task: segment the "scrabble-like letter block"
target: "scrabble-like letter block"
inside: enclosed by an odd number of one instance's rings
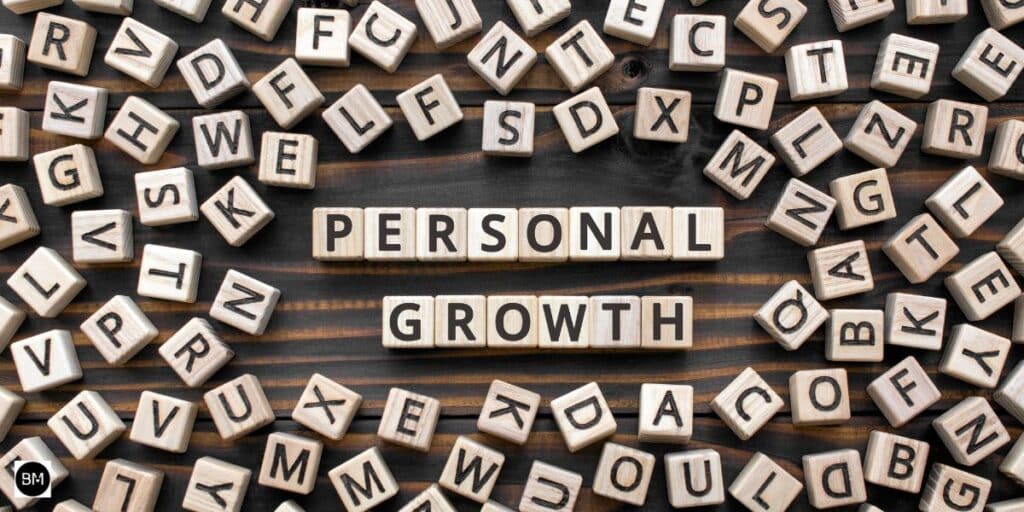
[[[868,394],[892,426],[898,429],[942,398],[940,392],[928,375],[912,355],[895,365],[871,382],[867,388]]]
[[[551,400],[552,413],[570,452],[576,452],[583,448],[614,434],[617,428],[617,424],[609,407],[597,383],[592,382]]]
[[[107,462],[104,468],[92,507],[95,512],[121,512],[125,511],[140,512],[150,512],[154,511],[164,478],[164,473],[148,466],[121,459],[114,459]]]
[[[712,400],[711,408],[741,440],[748,440],[777,413],[784,407],[783,399],[752,369],[748,367]]]
[[[384,440],[402,446],[423,452],[429,451],[434,434],[440,415],[441,402],[431,397],[414,393],[396,387],[390,389],[378,429],[377,436]]]
[[[275,420],[274,412],[257,377],[251,374],[244,374],[204,393],[204,400],[220,436],[227,441],[234,441],[271,423]]]
[[[864,468],[864,477],[867,482],[897,490],[915,494],[919,493],[924,481],[930,447],[929,443],[881,431],[871,431],[866,450]]]
[[[250,469],[206,456],[196,460],[185,494],[182,506],[184,510],[195,512],[240,512],[248,488],[252,473]]]

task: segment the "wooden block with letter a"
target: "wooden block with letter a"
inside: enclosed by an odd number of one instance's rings
[[[399,490],[399,485],[392,474],[378,448],[371,447],[332,469],[328,473],[328,479],[334,487],[343,505],[348,512],[365,512],[396,495]],[[373,485],[365,486],[365,482],[371,482]]]
[[[351,153],[358,153],[392,126],[393,122],[390,116],[380,105],[369,90],[363,84],[357,84],[321,113],[323,119],[339,139]]]
[[[275,417],[270,404],[257,377],[251,374],[244,374],[204,393],[204,400],[220,436],[227,441],[234,441],[273,422]]]
[[[618,125],[599,87],[593,87],[553,107],[552,111],[573,153],[579,153],[603,141],[616,135],[619,131]]]
[[[703,171],[704,175],[728,192],[737,199],[742,200],[749,198],[776,161],[776,157],[739,130],[733,130],[708,162]]]
[[[123,104],[121,108],[107,127],[104,138],[140,163],[148,165],[157,163],[181,126],[177,120],[147,101],[137,96],[130,96]]]
[[[388,442],[423,452],[429,451],[434,434],[440,415],[441,404],[439,400],[394,387],[389,392],[377,433],[378,437]]]
[[[502,96],[506,95],[526,76],[537,60],[537,53],[528,42],[524,40],[503,22],[499,21],[481,38],[479,43],[467,54],[468,65]]]
[[[807,258],[814,285],[816,297],[820,300],[828,300],[866,292],[874,289],[874,283],[865,245],[862,240],[858,240],[816,249],[809,252]]]
[[[44,131],[86,139],[96,139],[103,135],[108,97],[109,92],[105,88],[55,81],[48,82],[42,126]]]
[[[240,512],[250,481],[252,473],[250,469],[216,459],[212,457],[207,456],[196,459],[181,508],[193,512]]]
[[[606,442],[603,447],[594,478],[592,488],[594,494],[637,506],[642,508],[645,503],[650,482],[653,475],[656,459],[654,455],[640,450],[611,442]]]
[[[803,484],[769,457],[759,452],[753,455],[740,473],[728,488],[729,494],[751,511],[784,512],[803,490]]]
[[[914,494],[919,493],[924,481],[930,447],[929,443],[877,430],[871,432],[865,454],[864,477],[866,481],[873,484]]]
[[[230,246],[238,247],[243,245],[274,218],[275,214],[250,185],[240,176],[235,176],[203,203],[199,209]]]
[[[689,91],[643,87],[638,90],[634,120],[633,135],[638,139],[680,143],[686,142],[688,138],[690,115],[691,95]]]
[[[481,503],[486,503],[493,490],[505,461],[505,456],[500,452],[488,447],[465,436],[459,436],[455,442],[439,478],[440,486],[465,498]]]
[[[758,0],[750,0],[739,13],[734,20],[735,26],[767,53],[771,53],[778,49],[789,35],[799,24],[807,13],[807,7],[798,0],[783,0],[775,3],[771,9],[765,9],[766,4]]]
[[[955,461],[966,466],[973,466],[1011,441],[1008,432],[987,400],[982,397],[968,397],[932,421],[932,425],[938,435]]]
[[[349,47],[390,74],[394,73],[416,40],[417,30],[416,24],[402,16],[379,0],[375,0],[370,3],[359,22],[355,25],[349,38]]]
[[[783,400],[760,376],[754,369],[748,367],[727,385],[711,402],[711,408],[741,440],[748,440],[784,407]]]
[[[6,184],[0,187],[0,250],[4,249],[39,235],[40,226],[24,189],[16,184]]]
[[[928,375],[913,356],[909,356],[889,369],[871,382],[867,388],[867,393],[893,427],[899,428],[927,409],[941,398],[940,392]]]
[[[279,126],[287,130],[294,126],[322,105],[325,100],[324,96],[294,58],[288,58],[267,73],[259,80],[252,85],[252,92],[271,115]]]
[[[289,433],[275,432],[268,435],[258,479],[259,485],[304,495],[308,495],[314,489],[324,444],[320,441]]]
[[[713,115],[721,121],[757,130],[768,129],[775,103],[778,86],[778,81],[773,78],[726,67],[723,73]]]
[[[938,62],[940,48],[938,44],[894,33],[883,39],[878,52],[870,84],[871,88],[913,99],[918,99],[928,94]]]
[[[726,44],[727,20],[725,16],[713,15],[676,14],[672,19],[669,52],[669,69],[673,71],[694,71],[711,72],[721,70],[726,64]]]
[[[844,140],[844,147],[864,159],[879,167],[888,168],[896,165],[916,131],[917,123],[908,117],[878,100],[873,100],[863,106]]]
[[[617,424],[597,382],[592,382],[551,400],[552,413],[570,452],[576,452],[583,448],[615,434]]]
[[[620,220],[622,235],[621,246],[621,256],[623,260],[665,260],[671,257],[672,249],[673,227],[672,209],[668,207],[623,207],[621,211]]]
[[[129,439],[134,442],[173,453],[184,453],[187,449],[199,408],[196,403],[149,391],[144,391],[140,396],[133,421]]]
[[[532,464],[518,508],[519,512],[570,512],[574,510],[577,499],[583,483],[582,475],[536,460]],[[504,512],[500,510],[494,512]]]
[[[86,286],[86,281],[58,252],[46,247],[39,247],[18,267],[13,272],[7,280],[7,284],[35,313],[44,318],[53,318],[60,314]]]
[[[272,41],[292,6],[294,0],[263,0],[259,1],[249,0],[226,0],[222,6],[221,14],[237,25],[267,42]]]
[[[1000,309],[1014,301],[1021,293],[1021,289],[1005,264],[996,252],[992,251],[980,256],[943,280],[946,287],[964,313],[968,320],[977,321],[987,318]]]
[[[599,35],[587,20],[583,20],[567,31],[548,46],[545,50],[545,56],[570,92],[577,93],[611,68],[615,61],[614,55]]]
[[[867,500],[860,454],[857,450],[845,449],[802,456],[802,462],[809,501],[817,510],[861,503]]]
[[[258,176],[259,181],[268,185],[309,190],[315,188],[318,165],[318,140],[309,134],[288,133],[265,131],[262,137]]]
[[[484,112],[481,148],[485,155],[498,156],[529,157],[533,155],[534,149],[535,115],[535,104],[526,102],[486,101],[484,105]]]
[[[250,82],[229,48],[222,39],[214,39],[178,60],[176,64],[185,82],[198,104],[205,108],[213,108],[250,87]],[[159,2],[164,0],[154,0]]]
[[[121,512],[125,511],[140,512],[152,512],[155,508],[162,484],[165,476],[163,472],[145,465],[136,463],[123,459],[115,459],[107,462],[104,468],[92,507],[95,512]]]
[[[173,39],[130,17],[125,17],[116,33],[104,58],[104,63],[150,87],[158,87],[164,79],[178,49],[178,44]]]
[[[646,383],[641,386],[638,425],[638,439],[642,442],[651,442],[677,444],[685,444],[691,439],[693,428],[693,387],[688,385],[658,384]]]
[[[924,128],[921,149],[926,153],[953,158],[968,159],[982,156],[988,112],[988,106],[945,99],[940,99],[928,105]]]
[[[96,29],[86,22],[40,11],[36,16],[26,57],[27,61],[42,67],[82,77],[88,75],[97,34]],[[10,4],[9,0],[4,5]]]

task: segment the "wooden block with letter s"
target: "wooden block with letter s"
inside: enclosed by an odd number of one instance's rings
[[[734,20],[735,26],[767,53],[771,53],[778,49],[789,35],[800,23],[807,12],[807,7],[798,0],[783,0],[775,3],[771,9],[767,9],[765,3],[759,0],[750,0],[739,13]]]

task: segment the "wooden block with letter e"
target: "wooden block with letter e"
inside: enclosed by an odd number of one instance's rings
[[[51,206],[63,206],[102,196],[104,191],[94,153],[92,147],[79,144],[35,154],[32,159],[39,185],[40,194],[44,203]]]
[[[223,5],[221,13],[232,22],[263,40],[268,42],[272,41],[292,6],[294,0],[263,0],[259,1],[247,0],[226,0]]]
[[[992,251],[980,256],[946,278],[944,284],[969,321],[977,321],[987,318],[1000,309],[1014,301],[1021,293],[1021,289],[1005,264],[996,252]]]
[[[432,484],[402,507],[398,512],[415,512],[419,511],[434,512],[458,512],[448,500],[437,484]],[[480,511],[486,512],[487,508],[487,502]]]
[[[796,350],[806,342],[828,318],[829,314],[814,297],[798,281],[790,280],[778,289],[766,303],[754,314],[754,318],[765,331],[786,350]]]
[[[252,85],[253,93],[282,129],[291,128],[321,106],[325,100],[324,96],[294,58],[288,58]]]
[[[236,110],[193,117],[192,122],[197,164],[200,168],[209,170],[248,165],[255,161],[249,118],[244,111]]]
[[[39,247],[18,267],[13,271],[7,280],[7,284],[35,313],[44,318],[53,318],[60,314],[86,286],[86,281],[58,252],[46,247]]]
[[[123,459],[113,459],[106,463],[98,486],[92,508],[96,512],[119,512],[129,510],[135,512],[152,512],[155,508],[162,484],[165,476],[163,472],[148,466]]]
[[[987,169],[991,172],[1019,180],[1024,180],[1024,121],[1012,119],[1004,121],[998,125]]]
[[[637,506],[642,508],[646,501],[648,489],[654,470],[656,459],[654,455],[640,450],[611,442],[606,442],[603,447],[594,478],[592,488],[594,494]]]
[[[250,88],[250,82],[229,48],[220,38],[211,41],[178,60],[176,64],[185,82],[198,104],[205,108],[211,108]]]
[[[108,90],[104,88],[58,81],[49,81],[47,88],[42,127],[44,131],[86,139],[96,139],[103,135],[108,95]]]
[[[121,108],[107,127],[104,138],[133,158],[143,164],[153,164],[158,162],[180,127],[180,122],[147,101],[137,96],[131,96],[124,101]]]
[[[955,461],[966,466],[973,466],[1011,441],[1009,434],[987,400],[982,397],[968,397],[932,421],[933,427]]]
[[[68,402],[47,421],[47,425],[76,460],[92,459],[104,449],[119,438],[126,429],[124,423],[99,393],[92,391],[82,391]]]
[[[202,255],[195,251],[151,244],[144,246],[140,267],[137,293],[141,296],[185,303],[195,303],[202,260]]]
[[[0,250],[4,249],[37,236],[40,232],[40,226],[24,189],[16,184],[6,184],[0,187]]]
[[[73,260],[77,263],[111,263],[131,261],[134,257],[133,230],[132,214],[125,210],[112,209],[114,210],[78,210],[71,214]]]
[[[320,441],[289,433],[275,432],[268,435],[258,479],[260,485],[303,495],[308,495],[314,489],[324,444]]]
[[[351,32],[351,16],[348,11],[341,9],[333,9],[302,7],[297,10],[296,21],[295,57],[300,64],[348,68],[350,61],[350,50],[348,39]]]
[[[927,199],[925,204],[935,217],[956,237],[966,237],[972,234],[1003,206],[1004,201],[995,190],[973,166],[967,166],[948,180]]]
[[[777,158],[739,130],[733,130],[708,162],[703,171],[704,175],[728,192],[737,199],[742,200],[748,199],[774,164]]]
[[[488,447],[465,436],[459,436],[453,445],[450,453],[439,478],[440,486],[465,498],[481,503],[486,503],[490,496],[499,476],[505,461],[505,456],[500,452]]]
[[[932,467],[926,484],[921,496],[919,510],[930,512],[935,511],[946,511],[981,512],[988,499],[991,488],[991,481],[942,463],[934,463]]]
[[[874,283],[865,245],[861,239],[816,249],[809,252],[807,256],[816,296],[820,300],[828,300],[866,292],[874,289]]]
[[[839,32],[845,32],[885,18],[895,10],[894,0],[829,0],[829,4],[836,27]]]
[[[860,453],[852,448],[802,456],[802,462],[809,501],[814,508],[823,509],[862,503],[867,499]]]
[[[915,284],[925,282],[959,253],[959,248],[955,243],[930,214],[924,213],[913,218],[883,244],[882,250],[906,278],[910,282]]]
[[[498,156],[529,157],[533,155],[534,149],[535,115],[535,104],[526,102],[486,101],[484,105],[484,112],[481,148],[485,155]]]
[[[638,439],[642,442],[650,442],[676,444],[685,444],[690,440],[693,430],[693,387],[686,385],[644,383],[641,387],[639,404]]]
[[[844,423],[850,419],[850,396],[846,369],[837,369],[811,370],[798,371],[792,374],[789,380],[790,402],[794,425],[831,425]]]
[[[979,34],[967,48],[951,75],[987,101],[992,102],[1002,97],[1007,93],[1019,76],[1024,65],[1024,49],[995,29],[989,28]]]
[[[479,43],[467,54],[468,65],[502,96],[506,95],[526,76],[537,60],[537,53],[530,44],[519,36],[502,21],[498,21],[481,39]]]
[[[885,321],[886,327],[885,340],[886,344],[936,351],[942,349],[947,303],[947,299],[906,293],[891,293],[887,295],[885,310]]]
[[[508,5],[524,32],[529,37],[534,36],[570,15],[571,7],[570,0],[507,0]]]
[[[669,69],[673,71],[692,71],[711,72],[720,70],[726,65],[726,46],[727,20],[725,16],[715,15],[676,14],[672,19],[669,49]]]
[[[583,20],[556,39],[544,50],[548,62],[554,69],[570,92],[577,93],[611,68],[615,60],[614,55],[599,35],[587,20]]]
[[[786,53],[785,58],[790,95],[793,101],[801,101],[839,95],[849,89],[842,40],[828,40],[792,46]]]
[[[731,68],[726,68],[723,73],[717,96],[714,112],[714,116],[721,121],[758,130],[763,130],[768,128],[774,108],[778,86],[778,80],[770,77],[747,72]]]
[[[192,171],[184,167],[136,173],[134,178],[139,218],[140,223],[149,226],[159,226],[198,221],[198,204]]]
[[[831,196],[837,201],[836,217],[841,230],[851,229],[895,218],[897,214],[895,202],[892,194],[886,169],[880,168],[837,178],[830,183]]]
[[[423,141],[460,122],[463,118],[463,112],[442,74],[436,74],[397,95],[396,99],[410,127],[418,140]]]
[[[423,452],[429,451],[434,434],[440,415],[441,404],[437,399],[398,388],[393,386],[389,392],[377,433],[378,437],[391,443]]]
[[[532,464],[524,487],[518,510],[522,512],[569,512],[573,511],[583,483],[583,477],[576,473],[536,460]],[[502,510],[497,510],[493,512],[505,512]]]
[[[140,396],[133,420],[129,439],[134,442],[173,453],[184,453],[187,449],[199,408],[196,403],[149,391],[143,391]]]
[[[682,452],[665,454],[664,460],[670,505],[676,508],[684,508],[722,504],[725,500],[725,485],[722,473],[721,455],[713,449],[698,449]]]
[[[751,511],[758,510],[768,512],[784,512],[803,490],[803,484],[769,457],[759,452],[754,454],[728,488],[729,494]]]
[[[225,240],[229,244],[236,247],[242,246],[274,218],[275,214],[250,185],[239,175],[230,180],[200,206],[200,210],[207,219]]]
[[[379,0],[373,0],[366,9],[361,19],[354,27],[348,41],[352,49],[387,72],[394,74],[416,39],[417,31],[416,24],[402,16]]]
[[[365,512],[396,495],[399,490],[399,485],[392,474],[378,448],[371,447],[332,469],[328,473],[328,479],[332,484],[338,494],[343,505],[348,512]],[[373,484],[366,486],[365,482],[370,482]]]
[[[436,47],[440,49],[447,48],[481,31],[482,27],[482,20],[472,0],[416,0],[415,5],[420,17]]]
[[[876,430],[870,433],[864,461],[864,479],[869,483],[914,494],[919,493],[924,481],[930,447],[929,443],[894,434]]]
[[[870,82],[871,88],[912,99],[918,99],[928,94],[938,62],[940,48],[938,44],[894,33],[887,36],[881,43]]]
[[[227,441],[234,441],[273,422],[275,417],[270,404],[257,377],[251,374],[244,374],[204,393],[204,400],[220,436]]]
[[[945,99],[941,99],[929,104],[923,132],[922,151],[926,153],[953,158],[966,159],[979,157],[983,151],[986,124],[988,117],[988,106],[980,105]]]
[[[826,359],[830,361],[871,362],[882,362],[884,353],[884,314],[882,310],[860,309],[831,309],[826,331]]]
[[[146,25],[130,17],[125,17],[116,33],[104,58],[104,63],[150,87],[159,87],[178,50],[178,43],[171,38]]]
[[[36,16],[26,56],[27,61],[42,67],[82,77],[88,75],[97,34],[96,29],[86,22],[40,11]]]
[[[741,440],[748,440],[784,407],[783,400],[760,376],[754,369],[748,367],[727,385],[711,402],[711,408]]]
[[[920,25],[954,23],[966,17],[968,13],[968,0],[907,0],[906,5],[907,25]]]
[[[372,261],[414,261],[416,253],[415,235],[416,219],[415,209],[407,207],[373,207],[365,209],[363,213],[364,225],[363,230],[365,259]]]
[[[234,351],[220,339],[208,322],[200,318],[192,318],[159,347],[159,354],[179,376],[188,387],[198,387],[204,383],[223,366],[234,357]]]
[[[316,182],[319,144],[317,139],[307,134],[286,133],[266,131],[262,136],[258,178],[261,183],[274,186],[305,189],[314,189]]]
[[[194,512],[240,512],[250,481],[252,473],[250,469],[223,461],[206,455],[196,460],[185,493],[182,509]]]
[[[599,87],[593,87],[565,101],[556,105],[552,111],[573,153],[579,153],[603,141],[616,135],[619,131],[618,125]]]
[[[495,380],[491,383],[477,422],[477,427],[480,431],[519,445],[525,444],[529,436],[541,403],[541,395],[523,388],[500,380]]]
[[[380,105],[369,90],[363,84],[357,84],[342,96],[322,113],[323,119],[339,139],[351,153],[358,153],[392,126],[393,122],[390,116]]]
[[[867,388],[867,393],[893,427],[899,428],[927,409],[941,398],[941,393],[918,362],[913,356],[909,356],[895,365],[871,382]]]
[[[664,6],[666,0],[647,0],[644,4],[633,0],[610,0],[603,26],[603,31],[607,34],[644,46],[649,46],[654,40]]]
[[[750,0],[739,13],[734,20],[735,26],[767,53],[771,53],[778,49],[789,35],[799,24],[807,13],[807,7],[798,0],[783,0],[775,3],[771,9],[765,9],[766,4],[758,0]]]
[[[5,91],[17,91],[22,88],[24,75],[24,68],[26,57],[26,45],[23,40],[15,36],[8,34],[0,34],[0,90]]]
[[[680,143],[686,142],[688,138],[690,117],[691,95],[689,91],[643,87],[638,90],[634,121],[633,136],[639,139]]]
[[[36,436],[22,439],[5,453],[0,459],[0,466],[13,469],[13,464],[20,460],[44,462],[50,462],[50,488],[55,488],[67,478],[70,474],[68,470],[40,437]],[[14,507],[20,510],[34,505],[39,499],[25,496],[16,496],[14,476],[10,471],[2,471],[0,475],[0,489]]]
[[[940,372],[981,388],[995,388],[998,383],[1011,348],[1011,340],[969,324],[959,324],[952,329],[949,343],[939,367]]]
[[[843,144],[830,125],[817,107],[811,107],[785,125],[772,135],[771,140],[773,147],[795,176],[802,176],[810,172],[837,153],[842,150]]]
[[[864,159],[879,167],[888,168],[896,165],[916,131],[918,125],[915,121],[878,100],[873,100],[863,106],[844,140],[844,147]]]
[[[291,414],[293,420],[318,433],[332,440],[337,441],[343,438],[362,403],[362,396],[346,387],[316,372],[311,377]]]
[[[110,364],[119,366],[128,361],[158,335],[158,330],[133,300],[125,295],[116,295],[97,310],[81,324],[80,329],[86,335],[103,358]]]
[[[982,0],[980,2],[989,23],[992,27],[998,30],[1002,30],[1021,22],[1024,21],[1024,4],[1018,4],[1012,1],[996,0]]]
[[[15,107],[0,107],[0,162],[25,161],[29,158],[29,143],[30,125],[28,112]],[[47,116],[44,112],[44,124]],[[0,47],[0,52],[4,51]]]
[[[552,413],[570,452],[576,452],[583,448],[615,434],[617,424],[597,382],[592,382],[551,400]]]
[[[55,329],[10,343],[10,351],[23,392],[29,393],[51,389],[82,378],[82,372],[72,340],[71,335],[68,331]]]

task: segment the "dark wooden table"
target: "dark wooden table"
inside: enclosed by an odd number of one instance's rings
[[[532,460],[538,459],[582,473],[585,485],[576,510],[625,509],[589,491],[600,445],[569,455],[546,407],[548,400],[588,381],[599,382],[619,420],[617,442],[635,445],[638,390],[644,382],[686,383],[695,387],[696,427],[689,449],[711,447],[722,453],[726,483],[732,480],[755,451],[765,452],[800,477],[801,455],[840,448],[864,449],[871,430],[891,430],[864,391],[869,381],[909,353],[919,358],[943,391],[942,401],[898,432],[933,443],[932,460],[951,462],[929,422],[964,397],[990,394],[936,372],[940,353],[888,347],[884,364],[848,364],[854,419],[839,427],[795,428],[786,409],[749,442],[740,442],[709,409],[709,400],[746,366],[754,367],[785,397],[792,371],[836,366],[824,360],[821,332],[797,352],[785,352],[755,324],[750,315],[787,279],[810,283],[804,249],[762,227],[768,211],[790,174],[780,163],[748,201],[736,201],[700,174],[706,162],[732,128],[713,119],[712,112],[719,75],[667,71],[668,19],[681,11],[729,15],[728,66],[778,77],[781,87],[771,129],[750,135],[767,147],[769,135],[809,105],[789,103],[782,50],[768,56],[730,25],[744,1],[716,0],[698,10],[679,0],[666,6],[657,40],[648,49],[605,36],[617,59],[614,67],[598,81],[611,104],[622,130],[619,136],[580,155],[572,155],[550,113],[550,106],[570,96],[543,58],[509,97],[538,103],[536,154],[529,160],[484,157],[480,151],[482,101],[499,97],[465,65],[476,37],[439,53],[423,30],[398,72],[390,76],[354,53],[350,69],[306,68],[331,103],[356,82],[367,85],[395,119],[395,126],[359,155],[350,155],[316,114],[294,128],[320,139],[318,184],[313,192],[266,187],[256,181],[255,167],[195,173],[201,201],[236,174],[246,177],[272,207],[278,217],[242,248],[230,248],[205,220],[166,228],[135,227],[136,260],[130,263],[79,268],[90,284],[56,320],[30,316],[17,337],[53,328],[72,329],[85,378],[47,393],[27,394],[28,404],[0,450],[28,436],[42,436],[73,472],[55,494],[91,504],[104,463],[119,456],[166,471],[158,509],[179,509],[194,459],[210,455],[258,470],[266,433],[305,431],[288,417],[309,375],[319,371],[359,391],[366,401],[348,436],[326,446],[316,491],[297,500],[310,510],[339,510],[339,500],[326,478],[326,471],[369,446],[380,445],[403,490],[381,509],[394,510],[436,479],[457,435],[471,435],[505,452],[507,460],[493,498],[515,507]],[[572,205],[716,205],[726,208],[726,259],[715,263],[647,262],[550,264],[317,263],[310,256],[310,214],[314,206],[568,206]],[[186,389],[158,355],[156,346],[194,315],[205,315],[224,273],[232,267],[279,287],[283,294],[266,334],[255,338],[223,325],[216,326],[238,354],[204,389],[250,371],[260,378],[279,418],[273,425],[232,444],[219,439],[203,406],[188,454],[177,456],[120,440],[91,461],[75,462],[44,424],[55,411],[81,390],[99,391],[128,423],[143,389],[200,401],[203,389]],[[677,353],[558,353],[482,350],[389,352],[380,346],[380,303],[382,296],[454,293],[659,294],[693,295],[696,319],[694,349]],[[907,27],[902,2],[888,19],[843,35],[851,89],[819,104],[839,135],[844,136],[863,102],[881,98],[923,125],[926,102],[940,98],[983,101],[949,75],[973,37],[988,26],[976,2],[969,17],[956,25]],[[183,127],[158,165],[141,166],[103,140],[94,144],[106,195],[64,209],[42,205],[30,163],[1,164],[4,180],[27,189],[43,230],[41,236],[0,253],[3,279],[40,244],[71,258],[69,215],[75,209],[135,208],[133,173],[143,170],[195,165],[190,118],[201,113],[175,67],[155,91],[105,66],[102,60],[121,17],[84,12],[68,2],[54,12],[89,21],[100,33],[87,82],[111,89],[108,120],[129,94],[140,94],[179,119]],[[827,307],[883,308],[886,293],[906,291],[949,298],[941,279],[993,246],[1024,214],[1024,183],[985,174],[1008,203],[969,239],[959,240],[960,255],[927,283],[912,287],[878,249],[885,239],[910,218],[924,211],[923,200],[965,163],[920,153],[920,131],[897,166],[889,171],[899,215],[892,221],[842,233],[830,225],[818,245],[863,238],[868,245],[876,286],[870,293],[827,303]],[[138,299],[160,330],[160,338],[122,368],[107,365],[76,326],[114,294],[133,294],[142,246],[149,242],[185,247],[204,253],[199,299],[194,305]],[[295,15],[290,13],[272,45],[229,23],[219,12],[223,0],[215,1],[204,24],[198,25],[139,0],[132,16],[176,39],[182,56],[216,36],[228,42],[253,82],[294,51]],[[941,43],[941,56],[931,93],[918,103],[867,88],[879,42],[893,31]],[[542,393],[546,405],[527,446],[518,447],[476,434],[475,419],[490,381],[498,377]],[[428,455],[382,444],[374,434],[390,386],[403,386],[441,399],[443,417]],[[631,137],[635,91],[643,85],[690,89],[694,100],[690,142],[680,145],[642,142]],[[465,112],[465,121],[426,143],[416,141],[396,106],[394,95],[438,71],[444,74]],[[0,102],[32,111],[32,154],[79,142],[40,131],[42,100],[49,80],[78,80],[28,64],[22,93],[0,95]],[[825,1],[808,1],[809,13],[784,46],[838,37]],[[540,52],[568,27],[585,18],[600,28],[607,2],[575,0],[571,17],[529,41]],[[838,176],[873,168],[870,164],[844,151],[804,178],[821,189]],[[990,108],[986,149],[998,122],[1024,116],[1024,88],[1019,84]],[[1024,493],[996,470],[1005,449],[969,470],[993,480],[992,501]],[[254,135],[278,128],[248,92],[220,107],[244,109],[251,117]],[[918,498],[869,485],[870,501],[887,510],[916,510]],[[258,486],[253,478],[244,506],[246,511],[269,511],[290,495]],[[519,29],[503,0],[477,0],[486,28],[500,19]],[[2,11],[0,29],[28,40],[34,18]],[[669,509],[660,461],[645,509]],[[0,385],[21,391],[12,362],[6,354],[0,358]],[[1012,314],[1006,309],[978,325],[1008,336]],[[386,2],[418,22],[412,0]],[[952,302],[946,329],[965,319]],[[658,456],[684,447],[642,445]],[[1005,413],[1002,419],[1016,438],[1022,426]],[[1004,32],[1017,41],[1024,39],[1024,25]],[[476,504],[452,498],[460,510],[477,510]],[[1024,352],[1016,348],[1006,368],[1014,366]],[[741,509],[730,497],[721,509]],[[970,162],[984,172],[986,157]],[[810,508],[803,495],[793,509]]]

